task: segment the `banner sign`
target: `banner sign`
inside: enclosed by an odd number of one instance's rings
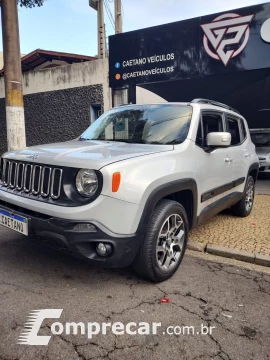
[[[109,38],[109,46],[110,86],[114,88],[132,84],[141,84],[164,81],[169,81],[209,76],[209,75],[229,73],[257,69],[270,68],[270,3],[243,8],[219,14],[211,15],[125,33],[111,36]]]

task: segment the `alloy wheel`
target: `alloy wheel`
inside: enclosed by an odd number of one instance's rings
[[[249,181],[247,185],[245,201],[246,210],[249,211],[250,211],[253,205],[254,197],[254,185],[252,181]]]
[[[162,226],[158,236],[156,251],[156,256],[157,262],[160,268],[164,271],[169,271],[176,266],[180,258],[183,247],[185,236],[185,227],[184,222],[182,218],[179,214],[171,214],[165,221]]]

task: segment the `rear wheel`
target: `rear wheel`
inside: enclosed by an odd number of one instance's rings
[[[186,212],[182,205],[177,202],[165,199],[159,202],[154,211],[150,220],[147,232],[133,264],[134,270],[141,276],[155,282],[160,282],[169,279],[177,270],[183,258],[187,243],[188,235],[188,222]]]
[[[249,215],[251,212],[253,207],[254,201],[255,189],[255,185],[254,180],[252,176],[248,176],[245,187],[244,194],[243,198],[236,204],[232,206],[232,210],[234,214],[241,217],[245,217]]]

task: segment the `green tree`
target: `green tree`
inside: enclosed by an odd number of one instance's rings
[[[32,8],[36,6],[38,7],[42,6],[45,0],[17,0],[18,3],[21,7]],[[0,7],[1,5],[1,0],[0,1]]]

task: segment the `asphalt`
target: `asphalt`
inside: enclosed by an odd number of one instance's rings
[[[117,359],[132,359],[231,360],[257,360],[270,359],[270,269],[190,251],[186,255],[180,268],[172,279],[159,285],[149,283],[139,278],[129,269],[108,270],[92,267],[87,263],[45,247],[30,238],[25,238],[8,230],[0,228],[0,360],[34,360]],[[52,309],[64,309],[61,318],[55,321],[68,322],[150,322],[162,322],[161,331],[156,335],[97,335],[90,339],[83,335],[53,335],[48,346],[36,346],[18,345],[17,340],[30,311],[36,309]],[[211,335],[164,335],[165,327],[174,325],[194,326],[197,330],[202,325],[216,326]],[[43,322],[40,335],[50,335],[50,325],[56,320],[48,319]],[[160,303],[160,299],[165,296],[170,299],[170,303]]]

